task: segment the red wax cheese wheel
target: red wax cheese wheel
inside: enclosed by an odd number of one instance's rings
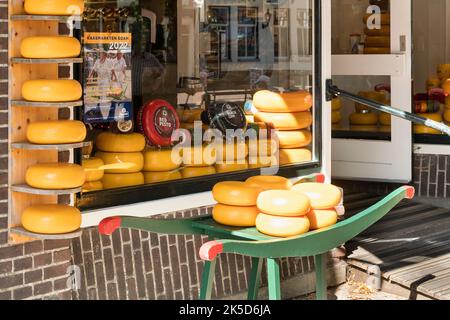
[[[144,165],[144,158],[143,154],[139,152],[125,153],[99,152],[95,153],[95,157],[102,159],[105,164],[104,167],[105,173],[134,173],[139,172],[143,169]]]
[[[166,150],[151,149],[144,152],[144,166],[143,171],[158,172],[163,172],[172,171],[179,168],[182,162],[181,155],[179,151],[170,149]]]
[[[279,176],[255,176],[247,179],[245,183],[250,186],[257,187],[261,188],[265,190],[287,190],[291,189],[293,185],[292,184],[287,178]]]
[[[279,164],[282,165],[288,165],[306,162],[308,162],[312,160],[312,154],[310,150],[305,148],[300,148],[298,149],[284,149],[280,150],[279,155]]]
[[[219,203],[234,206],[256,206],[258,196],[263,189],[258,187],[249,186],[244,183],[245,182],[228,181],[223,182],[219,182],[214,186],[212,191],[214,199]]]
[[[312,135],[310,131],[306,130],[300,130],[296,131],[276,131],[276,136],[279,142],[279,149],[290,149],[301,148],[307,146],[311,143],[312,139]]]
[[[313,121],[311,112],[304,111],[306,112],[286,113],[273,113],[259,112],[255,114],[255,122],[261,122],[268,123],[272,124],[274,128],[279,130],[286,131],[303,129],[307,128],[311,126]]]
[[[310,224],[310,228],[311,230],[315,230],[325,228],[333,225],[337,223],[338,217],[336,210],[332,209],[326,210],[319,210],[313,209],[308,212],[307,217],[309,220]]]
[[[283,217],[264,214],[260,213],[257,217],[256,222],[256,227],[258,231],[264,234],[275,237],[292,237],[304,234],[308,232],[310,225],[308,218],[306,216],[294,217]]]
[[[256,224],[256,218],[259,213],[257,207],[253,206],[247,207],[237,206],[233,206],[218,204],[213,208],[212,216],[214,220],[219,223],[227,226],[240,227],[254,227]]]
[[[306,215],[310,208],[310,201],[307,196],[294,191],[286,190],[268,190],[260,193],[257,199],[257,207],[262,213],[279,216],[296,217]]]
[[[43,163],[41,164],[37,164],[30,166],[27,170],[25,178],[27,184],[32,187],[40,189],[56,190],[59,189],[68,189],[81,187],[85,182],[85,172],[81,165],[66,163]]]
[[[51,120],[47,121],[41,121],[30,123],[27,127],[27,139],[30,143],[39,144],[61,144],[82,142],[86,138],[87,132],[85,125],[81,121],[69,120]]]
[[[72,232],[77,230],[80,228],[82,220],[80,211],[76,208],[69,206],[53,204],[49,204],[47,205],[36,205],[29,207],[23,211],[21,221],[23,228],[31,232],[42,234],[63,234]]]
[[[186,167],[181,170],[181,175],[182,173],[183,178],[187,179],[188,178],[192,178],[202,176],[212,175],[217,173],[214,166],[203,166],[201,167]]]
[[[103,185],[104,189],[111,189],[118,188],[135,186],[144,184],[144,175],[140,172],[135,173],[110,174],[105,173],[101,181]]]
[[[176,180],[182,179],[182,174],[178,171],[171,171],[167,172],[143,172],[146,185],[147,184],[156,183],[160,182]]]
[[[106,131],[102,131],[96,138],[95,144],[98,149],[105,152],[140,152],[144,149],[146,144],[145,139],[143,135],[138,133],[118,134]]]
[[[301,183],[293,186],[291,190],[299,192],[309,197],[311,204],[311,209],[328,209],[336,207],[341,201],[342,197],[341,192],[339,188],[335,186],[330,184],[314,183]]]
[[[86,182],[91,182],[101,180],[104,174],[104,168],[103,170],[104,163],[102,159],[94,157],[90,157],[92,158],[82,160],[82,166],[85,172],[86,178]]]
[[[262,90],[255,93],[253,99],[253,104],[255,108],[262,112],[284,113],[289,112],[300,112],[309,110],[313,104],[313,100],[312,96],[309,92],[303,91],[282,93],[278,93],[266,90]]]

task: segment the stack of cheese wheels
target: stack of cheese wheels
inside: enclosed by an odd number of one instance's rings
[[[413,124],[413,132],[416,134],[429,134],[438,135],[443,133],[435,129],[428,127],[424,125],[417,124]],[[428,119],[433,120],[439,122],[443,122],[443,118],[441,112],[438,112],[434,113],[421,113],[416,115],[418,115]]]
[[[24,0],[24,9],[27,14],[34,15],[59,15],[63,16],[80,15],[84,12],[84,0]]]
[[[89,192],[101,190],[103,189],[103,185],[102,181],[101,181],[104,175],[104,162],[101,158],[91,157],[90,158],[82,160],[82,166],[85,172],[86,177],[86,181],[83,187],[82,192]]]
[[[312,140],[312,136],[309,130],[313,122],[311,111],[313,100],[312,96],[309,92],[303,91],[295,92],[279,93],[263,90],[255,93],[253,100],[253,105],[258,111],[255,115],[255,122],[270,123],[276,130],[276,139],[279,143],[279,165],[286,165],[311,161],[312,157],[311,151],[306,147],[310,145]]]
[[[164,149],[150,148],[144,151],[144,164],[143,171],[145,183],[148,184],[166,181],[177,180],[183,178],[179,170],[182,163],[181,152],[177,151],[177,149]]]
[[[219,142],[215,144],[216,150],[216,158],[215,169],[217,173],[222,173],[238,171],[245,170],[249,168],[248,158],[249,154],[249,146],[245,141],[239,142],[234,141],[226,143],[228,142],[221,143]]]
[[[126,187],[144,184],[144,176],[141,172],[144,166],[144,156],[142,152],[146,144],[145,138],[142,134],[136,133],[120,134],[104,131],[97,136],[95,145],[99,151],[95,152],[95,157],[101,159],[104,163],[104,174],[101,181],[104,189],[108,189]]]
[[[259,212],[256,206],[258,196],[264,190],[260,187],[247,184],[244,182],[228,181],[226,182],[220,182],[213,187],[212,193],[214,198],[218,203],[213,209],[212,218],[218,223],[229,226],[236,227],[254,227],[256,224],[256,219]]]
[[[374,23],[373,19],[377,20],[378,17],[374,14],[368,14],[364,15],[363,21],[365,25],[364,33],[366,34],[365,41],[364,54],[390,54],[391,50],[390,49],[390,36],[391,32],[390,27],[390,15],[388,12],[388,6],[384,6],[381,10],[382,10],[380,17],[381,26],[374,29]],[[371,0],[369,4],[380,6],[380,1],[378,0]]]
[[[263,137],[254,139],[252,137],[248,142],[248,167],[251,169],[267,167],[278,165],[278,159],[277,155],[278,151],[278,145],[274,139],[270,139],[266,137],[262,138]]]
[[[216,148],[214,144],[209,144],[200,146],[184,147],[182,150],[182,166],[181,173],[183,178],[192,178],[202,176],[215,174],[216,172],[215,166],[216,160]]]

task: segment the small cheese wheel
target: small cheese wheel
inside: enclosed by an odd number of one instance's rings
[[[179,168],[181,166],[182,160],[180,152],[175,149],[157,150],[159,149],[149,149],[144,152],[144,164],[143,171],[157,172],[161,172],[172,171]]]
[[[365,47],[363,53],[366,54],[390,54],[391,50],[390,48],[376,47]]]
[[[95,157],[102,159],[104,163],[104,169],[105,173],[134,173],[139,172],[143,169],[144,165],[144,157],[142,153],[139,152],[123,153],[102,152],[100,151],[95,154]]]
[[[61,79],[63,80],[28,80],[23,83],[22,88],[22,95],[25,100],[39,102],[67,102],[79,100],[82,96],[82,88],[79,82],[74,80]]]
[[[214,166],[204,166],[200,167],[184,167],[181,171],[183,178],[188,179],[186,178],[191,178],[216,174],[216,171]]]
[[[27,58],[43,59],[60,58],[66,58],[77,57],[80,55],[81,47],[79,40],[73,37],[65,36],[36,36],[34,37],[27,37],[22,40],[20,50],[22,57]]]
[[[311,131],[307,130],[287,131],[279,131],[277,130],[275,134],[278,140],[280,150],[281,149],[290,149],[301,148],[309,145],[312,141],[312,135]]]
[[[27,127],[27,131],[26,133],[27,139],[30,143],[39,144],[61,144],[82,142],[86,138],[87,132],[85,125],[81,121],[69,120],[51,120],[47,121],[41,121],[30,123]]]
[[[342,196],[341,192],[339,188],[335,186],[330,184],[316,183],[301,183],[293,186],[291,190],[302,193],[309,197],[311,204],[311,209],[328,209],[336,207],[341,202]]]
[[[296,112],[300,112],[310,110],[313,104],[313,100],[312,96],[309,92],[305,91],[290,92],[282,93],[278,93],[267,90],[262,90],[255,93],[253,97],[253,104],[258,111],[265,112],[277,113]]]
[[[311,126],[313,122],[312,115],[310,112],[283,113],[271,113],[259,112],[255,114],[255,121],[258,122],[271,123],[275,129],[286,131],[294,130],[305,129]]]
[[[274,216],[261,213],[256,217],[256,227],[258,231],[264,234],[275,237],[285,237],[283,238],[298,236],[307,233],[309,230],[310,224],[308,218],[304,216],[296,217],[286,217]]]
[[[302,194],[294,191],[288,190],[268,190],[260,193],[257,199],[257,206],[259,210],[263,213],[272,215],[290,217],[294,217],[306,215],[310,208],[310,201],[308,196]]]
[[[96,138],[95,144],[98,149],[105,152],[141,152],[145,148],[146,142],[145,138],[142,134],[138,133],[118,134],[106,131],[102,131]]]
[[[384,126],[391,126],[391,115],[387,113],[383,112],[379,114],[379,116],[380,124]]]
[[[309,220],[310,224],[310,230],[316,230],[328,227],[336,224],[338,219],[338,217],[337,213],[335,209],[321,210],[317,210],[313,209],[309,211],[307,215],[306,215]]]
[[[413,132],[416,134],[432,134],[439,135],[443,133],[435,129],[428,127],[424,125],[414,124],[413,127]],[[418,115],[428,119],[433,120],[438,122],[442,122],[443,120],[442,116],[440,112],[435,112],[437,113],[426,113],[416,114]]]
[[[40,164],[31,165],[27,170],[25,178],[27,184],[32,187],[40,189],[47,189],[51,190],[62,189],[68,189],[81,187],[85,182],[85,174],[84,170],[80,165],[68,163],[44,163]]]
[[[364,30],[365,35],[370,36],[387,36],[389,37],[391,33],[390,26],[391,25],[381,25],[380,28],[372,29],[370,29],[366,27]]]
[[[390,48],[391,40],[389,36],[369,36],[367,37],[366,38],[366,43],[365,45],[369,47],[375,47]]]
[[[225,173],[239,171],[247,170],[249,168],[249,164],[245,160],[244,163],[237,163],[242,161],[239,161],[235,163],[220,163],[215,164],[215,168],[217,173]]]
[[[310,150],[305,148],[299,148],[297,149],[284,149],[280,150],[279,155],[279,164],[282,165],[298,164],[299,163],[308,162],[312,160],[312,154]]]
[[[104,172],[103,165],[104,167],[104,162],[102,159],[94,157],[90,157],[92,158],[82,160],[82,166],[85,172],[86,178],[86,182],[91,182],[100,180],[103,178]]]
[[[181,175],[180,171],[168,171],[166,172],[143,172],[145,181],[146,184],[150,184],[155,183],[169,181],[182,179],[182,175]]]
[[[182,160],[183,166],[188,167],[208,167],[214,165],[216,161],[217,156],[216,149],[213,143],[208,145],[202,146],[187,147],[182,149]]]
[[[363,18],[363,22],[366,26],[367,25],[368,21],[372,21],[376,22],[379,20],[381,25],[390,25],[390,14],[388,13],[380,13],[378,17],[378,14],[374,14],[368,13],[369,14],[365,14]]]
[[[259,212],[256,206],[247,207],[237,206],[233,206],[218,204],[213,208],[212,217],[214,221],[223,225],[235,227],[254,227],[256,224],[256,217],[258,216]]]
[[[342,119],[342,115],[340,111],[333,111],[332,114],[332,124],[336,124],[340,123]]]
[[[237,143],[216,143],[216,161],[220,163],[234,163],[238,160],[242,160],[246,158],[249,154],[249,146],[244,142],[239,142]]]
[[[256,206],[258,195],[264,190],[259,187],[250,186],[243,182],[232,181],[218,182],[213,188],[212,193],[215,200],[219,203],[234,206]]]
[[[251,177],[246,180],[246,184],[251,186],[263,188],[261,189],[265,190],[287,190],[291,189],[293,185],[292,184],[290,180],[284,177],[278,176],[266,176],[261,175],[259,176],[255,176]]]
[[[334,98],[333,98],[331,103],[332,107],[332,111],[338,111],[342,109],[342,100],[338,97]]]
[[[351,114],[349,120],[350,120],[350,124],[355,125],[376,125],[378,122],[378,114],[374,112],[364,113],[357,113],[357,112]]]
[[[31,232],[42,234],[63,234],[73,232],[80,228],[82,220],[81,212],[77,208],[65,205],[51,204],[44,205],[35,205],[27,208],[22,212],[21,221],[23,228]]]
[[[84,193],[96,191],[103,190],[103,183],[100,181],[89,181],[91,182],[86,182],[82,187],[82,192]]]
[[[450,109],[446,109],[444,112],[444,116],[443,114],[444,120],[448,123],[450,123]]]
[[[64,15],[68,16],[73,15],[81,15],[84,10],[84,0],[25,0],[24,5],[24,9],[27,14],[34,15]]]
[[[439,64],[437,68],[437,74],[438,78],[442,81],[450,78],[450,64]]]
[[[105,174],[101,181],[104,189],[111,189],[118,188],[135,186],[144,184],[144,175],[140,172],[135,173],[113,174]]]
[[[249,165],[249,169],[251,169],[264,168],[278,165],[278,161],[277,156],[273,155],[269,157],[260,156],[258,157],[249,157],[248,161]]]

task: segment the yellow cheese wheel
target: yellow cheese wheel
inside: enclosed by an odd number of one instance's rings
[[[444,112],[444,116],[443,114],[444,120],[448,123],[450,123],[450,109],[446,109]]]
[[[73,232],[80,228],[82,220],[81,213],[77,208],[69,206],[54,204],[49,204],[45,205],[35,205],[25,209],[22,214],[21,221],[23,228],[31,232],[42,234],[63,234]]]
[[[301,148],[307,146],[311,143],[312,139],[312,133],[308,130],[286,131],[279,131],[277,130],[275,134],[278,140],[280,150],[281,149],[290,149]]]
[[[390,48],[376,47],[365,47],[364,50],[364,54],[390,54],[391,51]]]
[[[287,190],[268,190],[260,193],[257,199],[257,206],[259,210],[263,213],[272,215],[290,217],[294,217],[306,215],[310,209],[310,201],[308,197],[295,191]]]
[[[358,95],[364,98],[382,103],[386,103],[386,96],[384,92],[370,91],[359,91]],[[355,111],[357,112],[361,112],[367,110],[371,110],[373,109],[365,105],[357,103],[355,103]]]
[[[100,181],[89,181],[91,182],[86,182],[82,187],[82,192],[84,193],[96,191],[103,190],[103,183]]]
[[[241,163],[233,163],[229,164],[225,163],[217,163],[215,166],[216,172],[219,173],[223,173],[239,171],[247,170],[249,167],[249,165],[245,159],[244,163],[240,164]]]
[[[23,83],[22,90],[22,95],[25,100],[39,102],[67,102],[79,100],[82,96],[82,88],[79,82],[75,80],[68,80],[65,79],[61,80],[28,80]]]
[[[266,176],[261,175],[259,176],[255,176],[251,177],[246,180],[246,184],[251,186],[263,188],[261,189],[265,190],[287,190],[291,189],[293,185],[292,184],[289,179],[279,176]]]
[[[379,116],[380,124],[384,126],[391,126],[391,115],[383,112],[379,114]]]
[[[45,59],[46,58],[66,58],[77,57],[80,55],[81,47],[79,40],[73,37],[65,36],[37,36],[33,37],[28,37],[23,39],[21,43],[20,50],[22,57],[27,58]]]
[[[278,149],[277,141],[274,139],[255,139],[251,138],[247,143],[248,147],[248,156],[251,157],[266,156],[270,156],[276,153]]]
[[[268,157],[261,156],[257,157],[249,157],[248,160],[249,165],[249,169],[253,169],[269,167],[273,166],[278,165],[278,160],[277,158],[275,155]]]
[[[357,113],[352,113],[350,116],[350,124],[355,125],[376,125],[378,122],[378,114],[374,112],[364,113],[359,113],[355,112]]]
[[[443,79],[441,86],[444,92],[447,96],[450,95],[450,79],[445,79],[444,81]]]
[[[214,166],[204,166],[200,167],[186,167],[181,170],[181,175],[182,173],[183,178],[188,179],[186,178],[191,178],[216,174],[216,171]]]
[[[144,152],[144,164],[143,171],[159,172],[163,172],[170,171],[177,169],[181,166],[182,160],[180,152],[170,149],[161,150],[155,149],[149,149]]]
[[[82,160],[82,166],[85,172],[86,178],[86,182],[91,182],[101,180],[104,174],[104,170],[103,168],[104,162],[102,159],[94,157],[90,157],[92,158]]]
[[[144,175],[140,172],[136,173],[113,174],[104,173],[105,174],[101,181],[104,189],[111,189],[118,188],[135,186],[144,184]]]
[[[309,219],[310,225],[310,230],[316,230],[328,227],[333,225],[337,223],[338,217],[336,210],[332,209],[324,210],[317,210],[313,209],[308,212],[307,217]]]
[[[292,190],[304,194],[310,198],[311,204],[311,209],[328,209],[336,207],[341,202],[342,196],[341,192],[339,188],[335,186],[330,184],[316,183],[301,183],[293,186]]]
[[[446,97],[445,100],[445,109],[450,109],[450,95]]]
[[[368,47],[377,47],[390,48],[390,40],[391,40],[389,36],[368,36],[367,38],[366,36],[366,41],[365,45]]]
[[[196,121],[201,121],[201,115],[204,110],[200,108],[192,109],[188,109],[178,108],[177,111],[177,115],[178,113],[180,123],[192,123]]]
[[[433,77],[429,77],[431,78],[427,79],[426,84],[428,90],[434,88],[439,88],[441,85],[441,80],[439,78]]]
[[[24,9],[27,14],[36,15],[68,15],[66,16],[75,15],[81,15],[84,10],[84,0],[25,0],[24,5]]]
[[[250,186],[243,182],[232,181],[218,182],[213,188],[212,193],[215,200],[219,203],[234,206],[256,206],[258,196],[263,190],[261,187]]]
[[[382,26],[383,25],[390,25],[390,14],[388,13],[381,13],[379,17],[377,15],[368,13],[370,14],[364,14],[363,21],[366,26],[370,17],[370,21],[372,21],[376,22],[379,20]]]
[[[256,227],[258,231],[264,234],[275,237],[292,237],[304,234],[309,231],[310,224],[308,218],[304,216],[296,217],[284,217],[268,215],[261,213],[257,216],[256,223]]]
[[[43,163],[41,164],[37,164],[30,166],[27,170],[25,178],[27,184],[32,187],[40,189],[68,189],[81,187],[85,182],[85,174],[84,170],[80,165],[67,163]]]
[[[389,37],[391,33],[390,26],[391,25],[381,25],[381,27],[379,28],[374,29],[370,29],[366,27],[364,30],[365,35],[370,36],[387,36]]]
[[[296,164],[311,161],[312,159],[312,154],[310,150],[305,148],[300,148],[298,149],[284,149],[280,150],[279,155],[279,164],[281,165],[285,165]]]
[[[338,111],[342,109],[342,102],[340,98],[338,97],[334,98],[333,98],[331,103],[332,107],[332,111]]]
[[[216,162],[217,153],[216,152],[216,148],[214,144],[208,144],[210,145],[201,146],[187,147],[182,149],[182,162],[185,167],[206,167],[214,165]]]
[[[255,121],[260,122],[271,123],[275,129],[286,131],[303,129],[307,128],[311,126],[313,121],[311,112],[307,112],[285,113],[273,113],[259,112],[255,114]]]
[[[222,163],[226,162],[227,163],[235,163],[239,160],[244,160],[249,154],[249,145],[244,142],[237,142],[235,143],[223,143],[225,144],[217,143],[215,144],[216,148],[216,156],[217,162]]]
[[[437,74],[438,78],[442,81],[450,78],[450,64],[439,64],[437,68]]]
[[[145,181],[146,185],[147,184],[162,182],[176,180],[182,179],[182,175],[181,175],[180,171],[168,171],[166,172],[143,172]]]
[[[213,208],[212,217],[216,222],[227,226],[238,227],[254,227],[256,224],[256,217],[258,216],[259,212],[256,206],[247,207],[237,206],[233,206],[218,204]]]
[[[340,123],[342,119],[342,115],[340,111],[333,111],[332,114],[332,124],[336,124]]]
[[[433,134],[438,135],[442,134],[442,132],[426,126],[424,125],[414,124],[413,127],[413,132],[416,134]],[[435,112],[437,113],[426,113],[416,114],[418,115],[428,119],[433,120],[439,122],[443,122],[443,118],[440,112]]]
[[[114,133],[106,131],[102,131],[96,138],[95,144],[98,149],[102,151],[109,152],[140,152],[144,149],[146,144],[145,137],[141,134],[137,133],[119,134]]]
[[[259,111],[264,112],[279,113],[294,112],[300,112],[310,110],[313,104],[313,100],[312,96],[309,92],[303,91],[294,92],[278,93],[266,90],[262,90],[255,93],[253,97],[253,104],[255,108]]]
[[[82,142],[86,137],[87,131],[85,125],[81,121],[69,120],[51,120],[47,121],[41,121],[30,123],[27,127],[27,131],[26,133],[27,139],[30,143],[39,144],[61,144]]]
[[[123,153],[101,152],[96,152],[95,157],[102,159],[105,164],[104,169],[106,173],[134,173],[139,172],[143,169],[144,165],[144,158],[143,154],[139,152]]]
[[[196,127],[198,127],[203,130],[205,130],[205,131],[209,129],[209,126],[201,123],[202,122],[197,122],[193,123],[180,123],[180,129],[193,130],[195,130]]]

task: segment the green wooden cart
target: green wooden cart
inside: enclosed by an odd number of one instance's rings
[[[107,235],[111,234],[119,228],[129,228],[151,232],[175,235],[207,235],[210,240],[202,245],[199,255],[205,262],[201,283],[200,299],[210,299],[211,295],[217,256],[222,253],[235,253],[252,257],[252,267],[248,285],[248,299],[253,300],[257,299],[263,262],[266,258],[267,267],[269,300],[281,300],[280,279],[280,267],[277,259],[289,257],[305,257],[314,256],[316,277],[316,299],[321,300],[327,299],[326,266],[326,253],[350,240],[381,219],[403,199],[413,199],[415,191],[413,187],[405,186],[396,190],[374,205],[348,219],[342,221],[331,227],[292,238],[278,238],[267,236],[258,232],[255,228],[236,228],[224,226],[216,223],[210,216],[206,216],[184,219],[176,219],[166,220],[123,216],[105,218],[99,225],[99,233]],[[322,181],[324,176],[314,175],[304,178],[310,181]]]

